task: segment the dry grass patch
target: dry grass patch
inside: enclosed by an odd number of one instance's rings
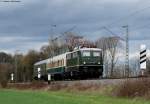
[[[112,93],[115,95],[121,97],[132,97],[130,98],[137,97],[143,97],[150,96],[150,80],[147,78],[138,78],[140,79],[128,80],[127,80],[117,87],[116,88],[114,92]]]
[[[53,91],[53,90],[57,91],[58,90],[74,91],[88,91],[100,89],[101,86],[97,84],[92,83],[86,84],[78,82],[71,84],[61,84],[63,83],[59,84],[60,83],[49,85],[49,90]]]
[[[32,89],[32,90],[41,89],[45,88],[47,85],[46,83],[42,82],[35,82],[37,81],[30,83],[15,83],[9,84],[7,88],[11,89],[12,88],[21,90]]]

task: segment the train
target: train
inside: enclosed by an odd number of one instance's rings
[[[103,73],[103,66],[102,49],[96,48],[82,48],[74,50],[72,52],[68,52],[52,57],[45,60],[40,61],[35,63],[34,66],[34,75],[33,75],[35,80],[39,80],[38,79],[47,81],[48,79],[48,75],[50,75],[50,80],[65,80],[70,79],[68,80],[77,79],[85,79],[98,78],[102,77]]]

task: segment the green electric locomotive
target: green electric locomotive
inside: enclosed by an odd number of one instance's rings
[[[48,73],[49,74],[50,74],[53,80],[68,79],[85,79],[98,78],[102,76],[103,72],[103,63],[102,54],[102,50],[97,48],[80,48],[82,49],[78,49],[71,52],[67,52],[63,54],[56,56],[53,57],[46,60],[35,63],[34,68],[34,78],[36,79],[38,78],[39,70],[40,72],[40,78],[46,80],[47,80]]]

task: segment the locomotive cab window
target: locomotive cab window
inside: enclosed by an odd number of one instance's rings
[[[79,57],[78,56],[78,52],[74,52],[73,54],[73,58]]]
[[[95,57],[99,57],[100,56],[100,52],[93,52],[93,56]]]
[[[90,56],[90,51],[83,51],[82,54],[83,58],[84,57]]]
[[[71,54],[68,54],[67,57],[67,59],[71,59]]]

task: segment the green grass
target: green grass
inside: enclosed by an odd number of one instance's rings
[[[150,101],[146,101],[141,99],[127,99],[111,97],[106,96],[99,94],[82,93],[80,92],[81,93],[74,92],[74,93],[62,91],[51,92],[33,91],[27,91],[9,90],[0,90],[0,104],[150,104]]]

